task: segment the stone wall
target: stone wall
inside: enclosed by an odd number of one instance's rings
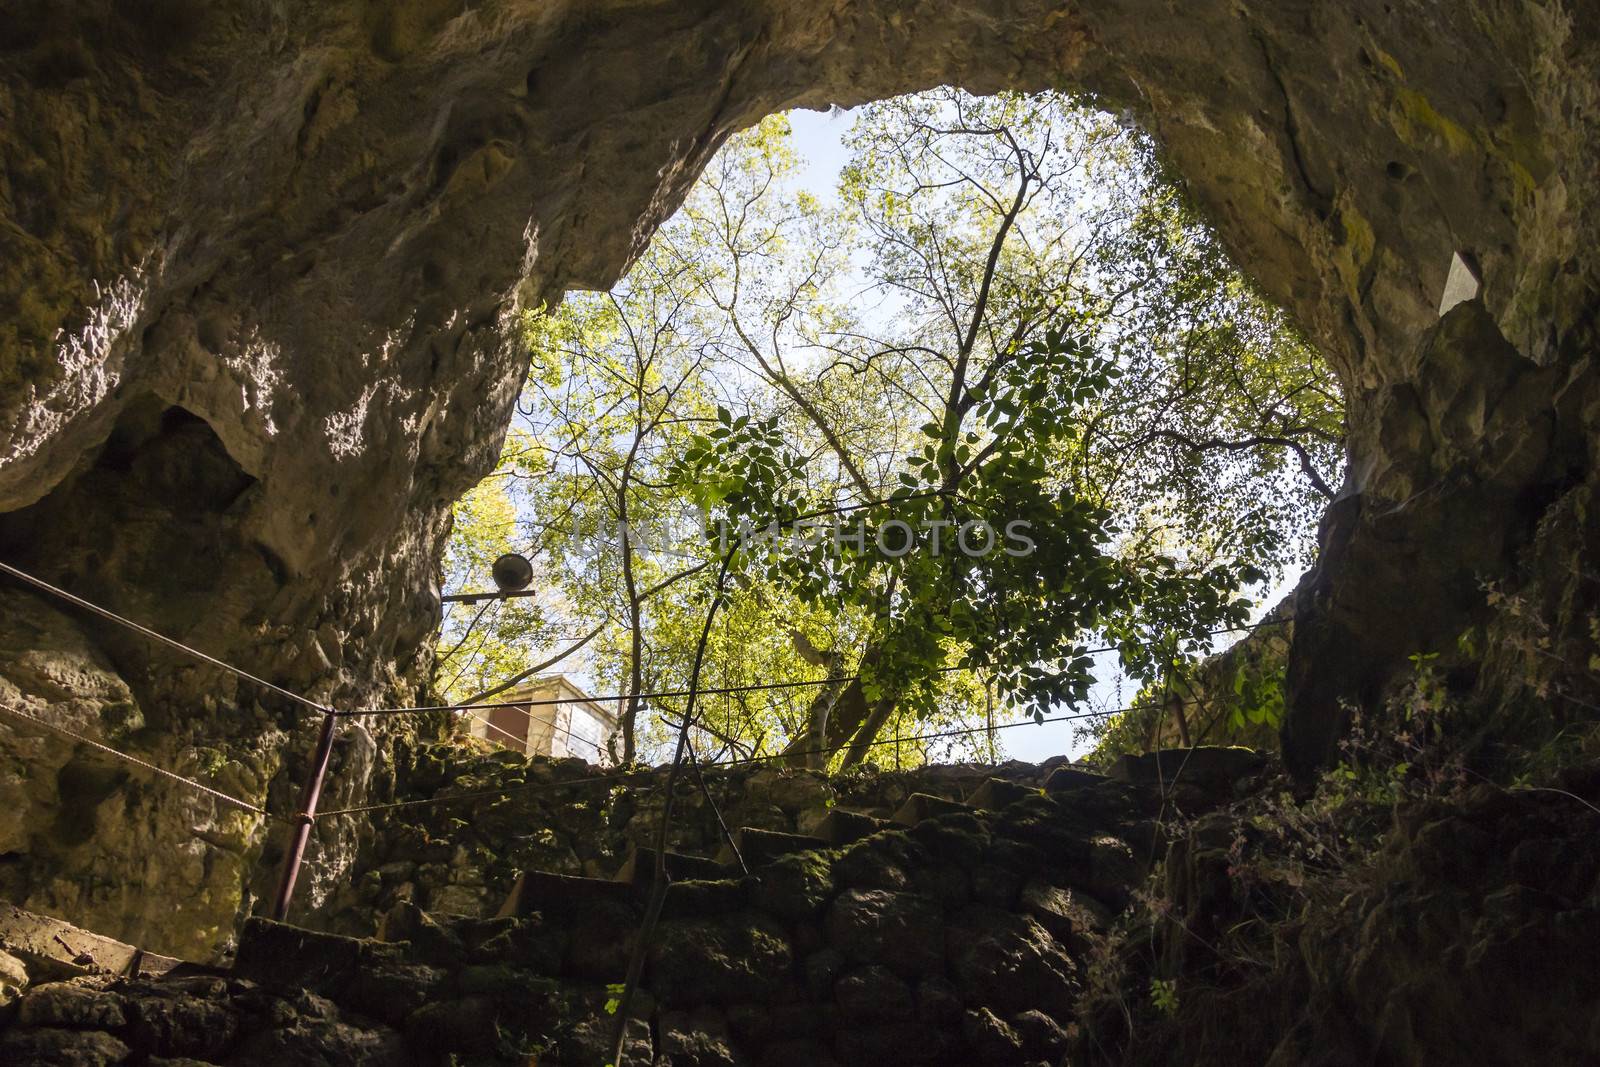
[[[625,1064],[692,1065],[1054,1064],[1070,1046],[1090,946],[1128,899],[1158,847],[1158,794],[1106,781],[1055,798],[1038,792],[998,812],[951,813],[861,839],[846,848],[791,854],[743,879],[671,884],[632,1015]],[[616,892],[543,896],[536,911],[491,920],[432,915],[403,900],[384,915],[380,939],[359,940],[251,919],[230,969],[208,973],[180,968],[159,979],[91,978],[19,981],[25,992],[0,1022],[0,1056],[19,1062],[97,1064],[178,1056],[226,1066],[297,1062],[331,1064],[539,1063],[584,1065],[606,1062],[614,1018],[608,1011],[638,932],[642,898],[630,884],[608,883]]]
[[[1175,1065],[1520,1064],[1588,1065],[1600,1054],[1600,1031],[1589,1008],[1600,989],[1591,949],[1600,941],[1600,768],[1591,751],[1559,776],[1559,790],[1507,790],[1485,785],[1390,806],[1355,797],[1336,822],[1282,820],[1281,777],[1251,778],[1242,790],[1190,787],[1176,792],[1110,781],[1024,797],[997,811],[945,813],[841,847],[789,855],[745,878],[672,884],[629,1025],[624,1065],[796,1065]],[[615,882],[610,892],[544,893],[539,906],[497,919],[433,914],[401,900],[384,914],[378,938],[355,939],[252,919],[228,968],[122,966],[137,978],[76,965],[50,944],[0,939],[0,1061],[34,1064],[396,1065],[605,1063],[615,1015],[609,1009],[640,922],[641,891]],[[67,929],[79,951],[93,939]]]
[[[599,878],[612,878],[635,847],[653,847],[661,820],[667,767],[615,779],[618,772],[570,759],[529,758],[506,751],[487,753],[459,744],[435,744],[405,752],[395,794],[416,805],[378,812],[363,831],[366,846],[355,865],[361,873],[295,914],[296,921],[355,936],[371,936],[381,915],[399,903],[412,903],[430,911],[483,917],[494,914],[509,897],[519,873],[530,870]],[[888,820],[910,795],[919,793],[962,802],[993,776],[1038,790],[1061,759],[1042,764],[932,766],[901,772],[868,769],[838,777],[762,764],[705,770],[705,781],[716,811],[689,776],[680,780],[667,842],[674,852],[710,858],[724,846],[718,813],[730,829],[754,828],[809,836],[835,808]],[[475,798],[450,803],[452,795]]]

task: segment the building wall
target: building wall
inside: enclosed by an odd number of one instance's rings
[[[563,705],[562,714],[566,731],[559,738],[564,754],[579,757],[598,764],[606,761],[605,742],[611,730],[610,722],[588,704]]]
[[[512,748],[530,755],[580,758],[599,765],[608,759],[606,744],[615,727],[614,720],[603,707],[591,701],[563,678],[549,678],[510,692],[502,698],[508,702],[527,700],[528,704],[486,709],[478,714],[493,726],[475,720],[470,733],[504,747]],[[538,702],[561,699],[559,704]]]
[[[529,713],[526,707],[498,707],[489,709],[483,717],[488,719],[490,725],[486,726],[480,722],[475,722],[473,733],[506,747],[517,747],[512,739],[519,738],[525,751],[529,728]]]

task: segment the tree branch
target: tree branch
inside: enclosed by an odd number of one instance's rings
[[[1176,431],[1163,429],[1151,431],[1147,438],[1160,437],[1172,440],[1196,452],[1223,450],[1232,452],[1248,450],[1259,447],[1284,447],[1294,452],[1299,460],[1302,470],[1316,491],[1326,499],[1332,500],[1336,495],[1317,471],[1306,448],[1291,438],[1261,435],[1235,441],[1213,438],[1196,440]]]
[[[531,667],[494,687],[471,696],[461,701],[455,706],[461,707],[477,703],[502,693],[530,677],[556,664],[580,650],[601,633],[610,621],[609,617],[590,631],[578,641],[561,652]]]

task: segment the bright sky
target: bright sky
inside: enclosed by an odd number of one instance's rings
[[[802,164],[799,184],[808,192],[822,200],[832,200],[840,172],[849,158],[841,139],[854,121],[855,111],[823,112],[797,110],[789,113],[796,153]]]

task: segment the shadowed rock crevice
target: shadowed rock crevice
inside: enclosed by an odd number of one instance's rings
[[[208,424],[188,412],[147,397],[126,407],[103,444],[51,492],[30,506],[0,517],[0,553],[8,562],[223,657],[235,654],[218,637],[243,631],[242,614],[269,600],[282,584],[269,556],[250,552],[239,518],[258,482],[239,468]],[[16,846],[0,872],[0,892],[17,903],[70,914],[175,950],[205,946],[232,924],[225,912],[239,910],[241,878],[253,858],[253,820],[171,787],[89,748],[79,748],[7,718],[0,750],[11,793],[5,814]],[[0,650],[5,704],[159,764],[210,777],[223,788],[249,794],[261,791],[269,766],[259,739],[272,714],[236,704],[237,686],[219,672],[42,593],[23,590],[8,578]],[[182,881],[197,891],[151,892]],[[83,872],[74,880],[60,880],[62,870]]]
[[[240,521],[258,481],[241,470],[204,419],[149,397],[124,409],[103,445],[39,502],[0,517],[0,551],[9,562],[44,579],[90,595],[101,604],[181,639],[207,627],[220,636],[242,629],[247,621],[235,613],[270,601],[282,583],[281,566],[267,552],[254,552]],[[89,615],[89,625],[132,675],[153,656],[149,644]]]

